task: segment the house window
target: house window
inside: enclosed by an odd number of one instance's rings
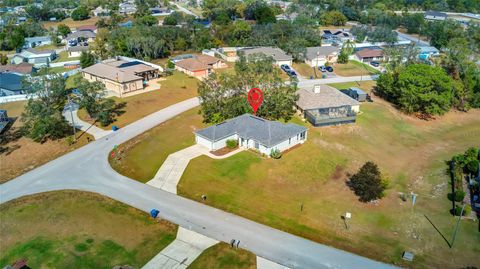
[[[291,144],[291,138],[289,138],[289,144]]]
[[[255,149],[257,149],[258,151],[259,147],[259,143],[255,141],[254,145]]]
[[[300,134],[301,141],[302,140],[306,139],[305,138],[305,134],[307,133],[303,132]]]

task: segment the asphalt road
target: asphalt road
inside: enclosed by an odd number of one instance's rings
[[[205,205],[130,179],[115,172],[108,163],[107,156],[112,148],[181,113],[199,105],[198,98],[192,98],[161,110],[131,124],[126,127],[52,161],[0,186],[0,204],[19,197],[42,192],[67,189],[88,191],[99,193],[147,212],[156,207],[160,212],[160,216],[183,227],[220,241],[228,242],[232,239],[240,240],[240,247],[248,250],[259,256],[291,268],[395,268],[394,266],[372,260],[295,236]]]

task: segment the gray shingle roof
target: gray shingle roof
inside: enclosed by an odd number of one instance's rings
[[[22,82],[22,77],[23,76],[12,73],[6,73],[0,72],[0,88],[15,92],[22,91],[24,88]]]
[[[337,47],[333,46],[321,46],[319,47],[307,47],[306,50],[306,59],[309,60],[316,59],[317,57],[317,55],[322,56],[327,56],[334,53],[337,53],[341,50]]]
[[[260,53],[272,58],[276,61],[280,61],[291,60],[293,59],[292,56],[288,55],[282,50],[280,48],[270,47],[260,47],[256,48],[247,48],[240,50],[243,51],[246,57],[250,55]]]
[[[297,102],[297,106],[303,110],[318,109],[323,108],[338,107],[347,105],[352,106],[359,105],[358,101],[344,94],[338,90],[330,86],[326,85],[320,85],[320,93],[314,93],[314,86],[307,88],[301,88],[296,92],[299,96],[299,100]]]
[[[93,31],[89,30],[80,30],[69,34],[66,38],[68,40],[80,38],[80,37],[83,38],[89,39],[90,38],[95,38],[96,36],[96,35]]]
[[[305,127],[290,123],[285,124],[275,121],[271,121],[249,114],[244,114],[242,115],[223,122],[194,132],[196,134],[212,141],[217,141],[226,137],[236,134],[246,139],[252,139],[268,147],[274,146],[294,136],[307,130]]]

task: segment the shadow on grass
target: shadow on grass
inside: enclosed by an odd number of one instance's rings
[[[445,241],[449,247],[450,248],[451,248],[451,244],[448,240],[442,233],[434,224],[428,217],[428,216],[424,214],[424,216],[430,223],[441,236]]]
[[[10,118],[9,122],[2,131],[0,135],[0,155],[4,155],[2,154],[8,155],[10,154],[21,147],[20,145],[15,145],[11,146],[7,144],[14,142],[20,139],[23,135],[20,128],[13,127],[13,125],[18,118],[19,117],[13,117],[15,118]]]

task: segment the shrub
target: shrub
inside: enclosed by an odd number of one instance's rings
[[[463,201],[463,200],[465,196],[465,192],[460,190],[461,191],[458,191],[454,192],[454,195],[451,193],[448,194],[448,198],[449,200],[453,200],[453,198],[456,202],[460,202]]]
[[[281,151],[277,149],[273,149],[270,154],[270,157],[276,159],[280,159],[282,157],[282,153]]]
[[[465,205],[465,206],[462,216],[465,216],[470,214],[471,212],[471,207],[469,205]],[[460,216],[462,210],[462,206],[458,205],[456,205],[455,210],[455,216]]]
[[[384,196],[383,192],[386,188],[388,184],[382,179],[380,171],[375,163],[371,162],[366,162],[355,175],[352,176],[347,184],[355,193],[359,197],[359,201],[366,202],[381,198]]]
[[[226,144],[227,148],[233,149],[237,147],[238,145],[238,141],[234,139],[230,139],[226,141]]]

